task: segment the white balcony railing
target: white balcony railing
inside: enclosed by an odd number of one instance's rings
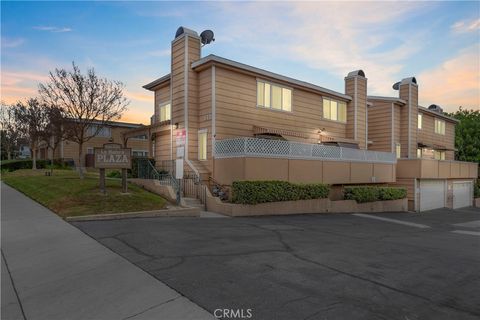
[[[215,141],[214,156],[218,158],[251,157],[278,158],[292,159],[348,161],[388,163],[392,164],[396,163],[396,156],[394,153],[364,150],[324,145],[320,144],[310,144],[297,142],[278,140],[273,140],[243,137],[219,140]]]

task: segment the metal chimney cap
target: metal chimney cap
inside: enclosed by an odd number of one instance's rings
[[[365,77],[365,74],[363,70],[359,69],[360,70],[356,70],[348,73],[347,77],[359,76],[364,77]]]
[[[180,26],[177,30],[175,36],[175,38],[177,38],[182,35],[185,34],[187,34],[198,37],[198,36],[197,32],[191,29],[185,28],[187,27]]]
[[[408,77],[410,78],[405,78],[401,80],[401,85],[406,84],[413,84],[417,85],[417,81],[415,77]]]

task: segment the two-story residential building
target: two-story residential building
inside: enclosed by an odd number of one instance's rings
[[[418,146],[427,155],[426,149],[436,147],[438,157],[453,158],[453,146],[448,142],[437,145],[424,138],[419,146],[416,129],[418,113],[431,115],[432,111],[418,106],[418,87],[414,78],[405,79],[400,85],[400,98],[367,97],[367,75],[361,70],[352,71],[345,78],[345,92],[339,92],[234,61],[213,55],[201,56],[202,40],[195,31],[180,27],[172,43],[171,72],[144,86],[148,90],[154,92],[154,115],[147,134],[154,140],[156,165],[176,159],[184,159],[186,169],[192,170],[205,182],[210,178],[221,184],[229,185],[236,180],[285,180],[295,182],[321,182],[340,187],[345,184],[394,184],[407,177],[403,173],[398,177],[397,165],[403,158],[416,159]],[[387,140],[382,135],[382,129],[375,128],[376,111],[385,103],[396,116],[398,124],[389,135],[392,140]],[[463,172],[461,177],[472,182],[472,175],[476,173],[475,165],[466,164],[469,173]],[[452,119],[439,114],[437,119],[450,123]],[[453,142],[452,129],[445,125],[446,133]],[[425,115],[425,128],[429,125]]]
[[[133,132],[144,127],[140,124],[113,121],[109,121],[106,125],[103,125],[98,131],[97,127],[101,125],[101,122],[95,123],[88,129],[87,136],[96,135],[82,145],[84,158],[86,166],[93,166],[93,158],[94,148],[101,147],[106,143],[113,142],[125,145],[124,136],[125,132]],[[56,159],[61,159],[67,162],[78,163],[79,146],[76,142],[68,140],[60,141],[53,156],[51,149],[48,149],[45,142],[40,142],[37,154],[39,159],[45,160]],[[150,143],[149,138],[145,133],[141,132],[131,136],[126,142],[126,146],[132,149],[132,155],[142,157],[151,156]]]
[[[413,76],[394,85],[394,89],[399,91],[399,97],[387,97],[369,96],[368,100],[371,104],[368,109],[368,126],[369,149],[394,152],[397,156],[396,179],[396,185],[407,187],[410,210],[421,211],[444,207],[458,208],[472,205],[474,179],[477,177],[478,164],[465,162],[454,161],[455,141],[455,126],[459,121],[444,114],[442,109],[437,105],[431,105],[427,108],[418,105],[419,87],[416,80]]]

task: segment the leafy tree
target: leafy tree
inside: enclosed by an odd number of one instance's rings
[[[467,110],[460,107],[458,111],[448,114],[461,122],[456,125],[455,132],[455,146],[458,150],[456,153],[456,160],[476,162],[480,163],[480,110]]]
[[[54,106],[51,106],[46,110],[47,114],[48,122],[43,132],[41,132],[41,139],[47,147],[47,150],[52,150],[51,165],[51,172],[53,175],[53,163],[56,151],[61,142],[65,140],[67,128],[69,124],[63,117],[62,110]]]
[[[124,84],[117,81],[113,81],[97,76],[94,69],[89,69],[86,74],[82,74],[78,66],[72,63],[73,70],[57,69],[54,72],[50,72],[49,80],[45,83],[39,85],[39,92],[42,98],[47,104],[58,107],[69,123],[66,132],[66,138],[78,144],[79,148],[77,167],[81,178],[84,178],[85,162],[83,154],[83,144],[98,134],[106,124],[110,121],[119,119],[124,111],[126,110],[129,103],[123,94]]]
[[[1,102],[0,123],[1,129],[0,133],[1,137],[1,143],[2,159],[6,158],[10,160],[19,146],[19,142],[21,137],[21,132],[18,130],[15,115],[15,106],[10,106],[3,102]]]
[[[36,168],[37,148],[39,143],[49,123],[48,118],[48,107],[35,98],[30,98],[25,103],[21,102],[17,102],[15,109],[15,116],[17,128],[21,133],[29,142],[32,155],[32,170],[38,169]]]

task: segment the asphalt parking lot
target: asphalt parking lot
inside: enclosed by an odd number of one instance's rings
[[[466,208],[459,210],[440,209],[421,214],[409,213],[394,213],[369,215],[330,214],[248,218],[162,218],[119,220],[73,223],[80,229],[212,313],[217,309],[251,310],[253,319],[479,319],[480,313],[480,209]]]

